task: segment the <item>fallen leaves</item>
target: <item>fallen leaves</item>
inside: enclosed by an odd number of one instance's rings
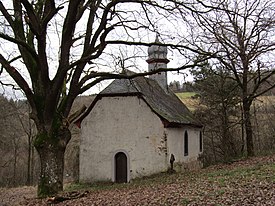
[[[20,202],[27,200],[31,200],[33,201],[36,196],[36,192],[37,188],[36,187],[26,186],[22,186],[24,187],[10,188],[0,188],[0,206],[7,206],[12,205],[10,206],[20,205]]]
[[[89,191],[80,192],[75,191],[71,192],[65,193],[61,195],[59,195],[52,197],[47,198],[47,203],[50,204],[55,204],[65,201],[74,199],[78,199],[86,196],[89,194]]]
[[[275,155],[271,156],[253,158],[226,165],[218,165],[207,168],[197,172],[181,174],[160,175],[159,177],[148,178],[128,184],[116,186],[98,190],[90,187],[90,192],[75,198],[69,198],[57,204],[59,206],[68,206],[72,205],[81,206],[91,205],[92,206],[107,205],[144,206],[148,205],[152,206],[156,205],[187,205],[191,206],[210,205],[275,205]],[[33,199],[21,200],[20,205],[27,205],[32,206],[53,204],[45,199]],[[75,194],[82,194],[81,191]]]

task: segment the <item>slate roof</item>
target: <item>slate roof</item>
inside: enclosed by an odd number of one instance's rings
[[[202,125],[197,121],[189,110],[175,94],[169,89],[166,93],[159,84],[154,80],[144,77],[137,77],[133,79],[119,79],[115,80],[108,86],[99,94],[100,97],[109,96],[138,96],[142,98],[152,110],[155,113],[161,118],[163,122],[166,127],[179,127],[183,125],[188,125],[198,127],[202,127]]]

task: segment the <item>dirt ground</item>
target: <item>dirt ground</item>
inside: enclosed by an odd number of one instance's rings
[[[138,184],[132,183],[107,189],[97,190],[90,188],[85,195],[80,198],[72,199],[60,202],[56,205],[61,206],[106,206],[146,206],[175,205],[184,206],[213,205],[258,206],[266,205],[275,206],[275,155],[270,156],[252,158],[235,162],[228,164],[212,166],[197,172],[193,172],[185,174],[175,174],[143,180]],[[0,206],[9,206],[26,205],[30,206],[55,205],[49,202],[49,198],[41,199],[36,199],[36,187],[20,187],[16,188],[0,188]]]
[[[36,196],[36,187],[24,186],[23,187],[11,188],[0,188],[0,206],[15,206],[20,205],[20,203],[25,201],[26,200],[34,199]]]

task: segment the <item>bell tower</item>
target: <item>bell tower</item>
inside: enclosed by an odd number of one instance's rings
[[[169,60],[167,58],[167,47],[165,46],[157,45],[153,45],[148,48],[148,59],[146,60],[148,64],[148,72],[160,69],[167,69],[167,65],[169,62]],[[149,76],[149,78],[153,79],[158,82],[158,83],[166,92],[168,87],[167,82],[167,73],[165,72],[159,72],[155,74]],[[161,42],[159,40],[158,36],[156,36],[155,43],[161,44]]]

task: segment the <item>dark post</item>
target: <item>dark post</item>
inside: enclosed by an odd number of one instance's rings
[[[170,160],[171,168],[170,169],[172,173],[174,171],[173,166],[173,164],[175,160],[175,158],[173,154],[171,154]]]

